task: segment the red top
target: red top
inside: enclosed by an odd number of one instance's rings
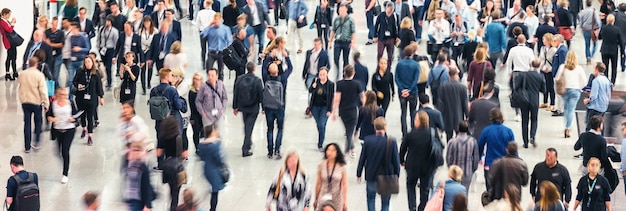
[[[12,47],[10,42],[7,36],[5,35],[8,33],[12,33],[13,31],[14,26],[10,25],[7,20],[2,19],[2,21],[0,21],[0,30],[2,33],[2,41],[4,45],[5,49],[9,49]]]

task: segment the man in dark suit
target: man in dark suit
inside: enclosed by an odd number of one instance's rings
[[[386,135],[387,125],[384,117],[379,117],[374,120],[374,127],[376,131],[376,134],[365,137],[357,168],[357,182],[361,183],[363,168],[365,168],[365,175],[367,198],[367,202],[369,210],[374,210],[377,188],[377,175],[381,170],[388,174],[394,174],[399,176],[400,172],[400,160],[398,152],[398,147],[395,138],[389,137]],[[390,195],[381,195],[382,207],[383,210],[388,210],[389,207]],[[388,152],[383,149],[389,149]],[[386,167],[386,169],[382,169],[380,168]],[[389,157],[385,157],[386,154]]]
[[[398,20],[402,20],[404,17],[408,17],[411,18],[412,15],[411,15],[409,6],[407,2],[402,0],[396,0],[395,3],[396,9],[394,12],[398,13],[400,19]]]
[[[154,6],[158,3],[157,2],[156,0],[140,0],[139,6],[138,7],[143,9],[143,14],[144,16],[148,15],[152,15],[151,14],[153,11]]]
[[[557,34],[557,29],[553,26],[549,24],[551,21],[552,20],[550,16],[544,16],[543,19],[544,23],[539,25],[536,31],[535,36],[538,40],[537,44],[538,48],[536,49],[541,49],[542,45],[543,47],[543,42],[539,42],[543,37],[544,34],[549,33],[553,34]]]
[[[182,40],[182,33],[181,26],[180,22],[174,19],[174,17],[175,13],[173,9],[168,9],[166,10],[165,11],[165,18],[163,22],[166,23],[167,23],[171,26],[169,26],[170,32],[171,32],[177,36],[177,40],[180,41]]]
[[[359,81],[361,84],[362,90],[367,90],[367,85],[369,81],[369,74],[367,66],[363,65],[360,61],[360,56],[362,55],[358,51],[353,54],[353,58],[355,69],[355,71],[354,80]]]
[[[164,67],[163,66],[165,56],[169,53],[171,45],[178,39],[174,33],[170,32],[169,28],[169,24],[163,23],[160,28],[160,32],[154,36],[152,46],[156,46],[155,50],[153,50],[152,55],[153,61],[157,61],[156,62],[157,71]]]
[[[553,39],[552,42],[553,42],[553,46],[557,46],[557,50],[553,58],[552,65],[552,77],[554,78],[557,74],[557,72],[560,66],[561,65],[565,63],[567,52],[568,54],[568,48],[564,43],[564,38],[561,34],[556,34]],[[562,116],[563,114],[562,106],[556,106],[552,112],[552,116]]]
[[[437,108],[442,111],[447,137],[446,141],[454,137],[453,133],[458,131],[457,125],[468,116],[468,109],[467,88],[460,81],[458,68],[450,68],[449,73],[450,81],[441,85],[438,90],[438,97]]]
[[[259,42],[260,43],[264,43],[265,32],[266,26],[270,25],[268,13],[266,13],[261,3],[254,0],[247,0],[247,5],[243,7],[243,11],[247,16],[247,24],[253,27],[256,36]],[[258,48],[257,55],[263,50],[263,46],[264,45],[260,44]],[[256,12],[252,14],[252,10],[256,10]],[[249,49],[253,50],[252,47]]]
[[[321,39],[315,37],[314,42],[314,48],[306,51],[306,58],[302,72],[302,78],[305,82],[305,85],[307,89],[311,86],[315,79],[320,68],[326,66],[324,67],[330,68],[330,65],[327,51],[322,48],[322,44]]]
[[[111,16],[113,17],[113,21],[112,24],[118,31],[122,31],[124,26],[123,26],[127,19],[124,15],[122,15],[120,11],[119,6],[117,3],[112,3],[110,7],[111,11]]]
[[[444,131],[445,129],[443,118],[441,112],[432,107],[430,103],[430,97],[423,93],[419,95],[419,97],[420,107],[418,111],[423,111],[427,113],[429,117],[429,126],[432,128],[438,129],[440,131]]]
[[[625,42],[624,44],[626,47],[626,3],[620,3],[618,6],[618,12],[615,13],[615,27],[616,25],[620,29],[620,33],[622,41]],[[622,57],[621,60],[621,67],[622,67],[621,71],[624,72],[626,69],[626,57]]]
[[[133,27],[131,22],[126,22],[124,25],[124,33],[120,36],[116,45],[116,51],[115,55],[117,55],[117,68],[119,69],[120,65],[125,62],[125,56],[127,52],[131,52],[135,53],[135,63],[137,64],[142,60],[143,56],[143,52],[141,48],[141,41],[139,35],[133,33]]]
[[[73,22],[77,22],[79,23],[81,32],[84,32],[88,37],[90,39],[96,36],[95,31],[94,23],[90,20],[86,18],[87,14],[87,11],[85,7],[81,7],[79,10],[79,14],[78,17],[74,18]]]
[[[158,4],[156,5],[155,9],[150,15],[151,18],[154,25],[155,26],[161,26],[161,24],[165,18],[165,12],[166,8],[164,0],[158,0]]]
[[[546,86],[544,77],[539,72],[540,60],[533,60],[531,63],[531,70],[524,72],[525,71],[516,72],[513,82],[513,90],[520,89],[525,90],[528,95],[529,102],[525,102],[519,106],[522,116],[522,133],[524,144],[524,148],[528,148],[528,143],[530,142],[536,148],[535,137],[538,125],[539,92],[545,92]],[[528,126],[530,119],[530,139],[529,134]]]
[[[33,34],[33,38],[28,44],[25,51],[23,58],[24,63],[23,64],[23,70],[25,70],[29,67],[28,62],[29,59],[34,55],[35,51],[40,50],[44,51],[46,56],[46,60],[42,62],[44,62],[51,67],[52,63],[52,49],[49,45],[44,42],[43,41],[44,35],[45,37],[44,32],[40,30],[36,30]]]
[[[492,123],[488,115],[489,111],[493,109],[498,107],[498,104],[490,98],[495,94],[495,85],[490,85],[488,86],[484,86],[483,92],[483,96],[473,101],[472,101],[468,116],[468,122],[470,126],[470,132],[472,136],[477,139],[479,138],[483,129]]]

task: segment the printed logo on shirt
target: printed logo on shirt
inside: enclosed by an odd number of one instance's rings
[[[553,172],[552,177],[559,177],[560,175],[560,173],[554,173]]]

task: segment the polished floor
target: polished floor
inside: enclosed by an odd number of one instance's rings
[[[89,146],[76,135],[71,150],[71,163],[68,184],[61,184],[62,163],[54,142],[50,141],[47,133],[43,133],[43,148],[27,154],[23,152],[23,115],[17,96],[17,82],[0,82],[0,108],[0,134],[5,138],[0,143],[0,178],[8,178],[11,174],[8,162],[12,155],[24,156],[27,170],[39,173],[43,211],[72,210],[84,209],[80,198],[86,191],[93,190],[101,192],[101,210],[125,210],[121,197],[120,161],[124,150],[124,144],[115,134],[120,108],[108,92],[105,96],[105,105],[99,108],[101,125],[94,132],[94,146]],[[234,116],[229,108],[223,117],[221,134],[224,140],[227,161],[232,169],[232,180],[220,194],[218,210],[241,211],[265,210],[265,204],[271,179],[277,174],[284,161],[266,159],[265,118],[261,114],[257,121],[253,136],[255,155],[242,159],[240,149],[243,138],[243,124],[241,116]],[[305,119],[303,113],[307,100],[307,96],[300,74],[304,61],[304,54],[291,53],[295,68],[287,90],[289,96],[286,107],[286,120],[282,151],[287,152],[294,150],[300,154],[301,162],[309,176],[310,191],[314,191],[316,167],[324,156],[316,150],[317,133],[313,119]],[[545,148],[552,147],[559,149],[560,162],[568,167],[573,181],[573,199],[576,195],[576,185],[581,175],[579,168],[582,162],[572,157],[577,154],[572,148],[577,136],[567,139],[562,138],[564,120],[560,117],[551,117],[549,112],[540,110],[537,149],[520,149],[520,155],[527,163],[531,171],[535,164],[543,160]],[[185,74],[188,81],[195,72],[206,75],[201,67],[198,34],[191,22],[185,19],[181,21],[183,25],[183,50],[188,56],[189,66]],[[204,178],[202,172],[202,162],[193,154],[187,163],[189,182],[183,188],[193,188],[196,192],[202,209],[209,210],[210,186]],[[365,184],[356,182],[356,157],[348,160],[349,178],[348,209],[353,210],[366,210]],[[366,30],[364,13],[358,12],[353,15],[357,25],[357,42],[356,49],[362,52],[362,61],[370,67],[370,75],[376,62],[376,45],[365,46]],[[519,122],[513,121],[514,111],[509,107],[507,81],[508,75],[503,72],[497,76],[502,88],[501,97],[506,125],[513,129],[517,141],[521,144],[521,127]],[[153,185],[161,195],[154,202],[154,210],[165,210],[169,205],[169,191],[167,186],[160,183],[160,173],[152,172],[151,177]],[[483,174],[480,169],[469,191],[470,210],[480,210],[479,197],[484,190]],[[397,102],[392,102],[387,115],[389,134],[396,137],[401,135],[399,120],[400,109]],[[338,121],[328,121],[327,143],[336,142],[344,147],[343,125]],[[391,210],[407,210],[404,170],[401,175],[401,193],[392,197]],[[613,210],[626,210],[623,182],[612,195]],[[148,96],[137,95],[137,111],[151,129],[154,123],[149,118],[145,104]],[[577,52],[580,58],[584,58],[584,43],[579,33],[574,39],[572,49]],[[311,47],[316,32],[304,28],[305,50]],[[616,89],[625,90],[626,86],[624,73],[619,73]],[[524,207],[532,200],[526,186],[522,197]],[[234,79],[227,76],[224,81],[230,95]],[[446,169],[442,168],[437,171],[436,180],[446,178]],[[286,27],[282,21],[278,33],[284,35]],[[93,1],[80,1],[92,9]],[[361,11],[364,5],[357,3],[354,11]],[[315,1],[307,0],[307,4],[312,9]],[[295,52],[294,44],[290,43],[287,48]],[[155,159],[151,153],[149,161],[154,165]],[[5,189],[0,189],[0,195],[5,195]],[[590,73],[592,68],[585,66],[586,71]],[[153,86],[159,79],[153,77]],[[594,59],[599,60],[599,53]],[[314,16],[310,11],[309,18]],[[424,52],[425,44],[420,51]],[[188,132],[191,138],[191,128]],[[583,65],[585,61],[578,62]]]

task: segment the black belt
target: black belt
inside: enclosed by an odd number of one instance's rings
[[[335,40],[335,42],[344,43],[351,43],[351,40]]]
[[[210,50],[207,52],[214,54],[220,54],[223,52],[221,51],[216,51]]]

